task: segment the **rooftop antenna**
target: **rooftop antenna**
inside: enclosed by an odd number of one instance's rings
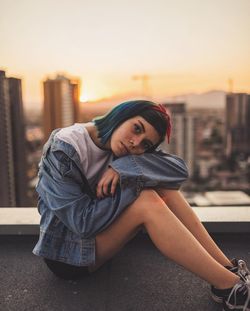
[[[149,85],[148,81],[150,78],[150,76],[146,74],[141,74],[143,75],[133,75],[132,78],[134,80],[140,80],[142,84],[142,94],[143,96],[150,97],[149,94],[150,93],[149,89]]]
[[[228,91],[229,93],[233,93],[233,80],[234,79],[230,78],[228,80]]]

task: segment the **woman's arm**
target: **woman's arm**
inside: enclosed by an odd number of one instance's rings
[[[121,212],[137,198],[140,192],[135,183],[128,184],[125,176],[121,177],[114,196],[101,199],[91,196],[88,192],[88,186],[81,177],[81,173],[79,169],[72,160],[63,151],[53,151],[49,150],[41,162],[39,174],[39,181],[36,189],[41,199],[44,203],[69,229],[85,238],[89,238],[94,236],[98,233],[106,228]]]
[[[153,188],[158,187],[170,189],[179,189],[181,185],[188,177],[188,171],[187,167],[185,163],[181,158],[174,155],[168,154],[161,151],[156,151],[153,153],[147,153],[140,155],[130,155],[117,159],[109,165],[113,168],[118,172],[120,176],[124,176],[128,180],[132,180],[136,177],[140,182],[142,188]]]
[[[54,151],[49,150],[41,163],[39,174],[39,182],[37,186],[37,191],[40,197],[49,209],[72,231],[81,235],[86,238],[94,236],[109,226],[116,217],[129,205],[138,197],[143,188],[148,188],[161,187],[171,189],[178,189],[187,176],[187,171],[184,163],[181,159],[174,156],[154,154],[146,154],[138,156],[128,156],[118,159],[111,163],[111,167],[119,173],[120,177],[115,193],[112,197],[106,197],[100,200],[88,193],[88,186],[81,178],[79,169],[72,160],[62,151],[53,149]]]

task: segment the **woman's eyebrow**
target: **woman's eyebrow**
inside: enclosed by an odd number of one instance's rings
[[[143,132],[145,132],[145,129],[143,124],[139,119],[138,121],[140,124],[142,128]]]

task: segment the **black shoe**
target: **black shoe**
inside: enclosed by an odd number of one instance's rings
[[[238,266],[238,270],[237,274],[240,276],[243,281],[247,281],[247,279],[250,279],[250,273],[249,269],[248,269],[246,264],[245,261],[244,261],[240,259],[237,264]],[[237,259],[233,259],[236,261],[237,263]]]
[[[223,299],[223,311],[250,311],[250,279],[246,279],[248,280],[246,281],[239,280],[236,284],[231,290],[229,296]]]
[[[248,277],[250,280],[250,271],[249,271],[245,262],[244,260],[233,258],[234,259],[230,260],[233,265],[233,267],[227,266],[224,267],[228,269],[228,270],[234,273],[240,277],[242,281],[247,281]],[[222,303],[223,302],[223,298],[227,297],[228,293],[228,289],[223,290],[215,288],[215,287],[211,285],[211,295],[212,299],[218,303]]]

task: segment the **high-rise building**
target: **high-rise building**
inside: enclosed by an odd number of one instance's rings
[[[28,199],[27,196],[27,170],[25,148],[25,132],[23,108],[21,84],[21,80],[14,78],[7,78],[4,71],[0,71],[0,150],[0,206],[4,206],[8,207],[15,206],[27,206]]]
[[[79,80],[71,80],[61,75],[57,75],[56,79],[47,79],[44,83],[44,135],[46,141],[53,129],[69,126],[76,122],[80,122],[81,121],[79,101]]]
[[[245,93],[229,93],[226,98],[226,155],[229,157],[233,155],[244,154],[242,155],[249,156],[250,154],[250,145],[249,141],[250,133],[250,95]]]
[[[191,115],[186,113],[186,107],[185,103],[175,103],[171,104],[163,104],[169,111],[171,115],[172,123],[172,133],[169,146],[165,141],[161,146],[165,151],[169,153],[174,154],[184,159],[187,164],[189,171],[190,178],[193,175],[195,167],[195,163],[194,159],[195,155],[195,129],[196,123],[195,117]]]

